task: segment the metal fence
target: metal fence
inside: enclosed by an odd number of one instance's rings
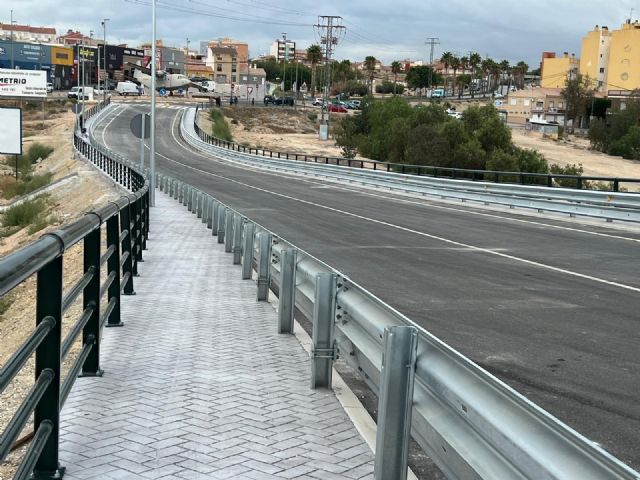
[[[100,338],[102,328],[122,326],[120,295],[134,295],[134,281],[146,244],[149,228],[149,187],[144,175],[129,165],[114,159],[95,149],[76,133],[74,137],[74,145],[77,151],[120,184],[132,192],[98,210],[85,214],[80,220],[44,235],[38,240],[0,259],[0,298],[31,276],[36,275],[35,329],[0,369],[0,395],[35,352],[35,383],[0,436],[0,462],[5,460],[32,414],[34,418],[33,439],[15,475],[14,479],[39,478],[59,478],[65,472],[58,459],[59,428],[59,413],[78,375],[85,376],[101,376],[100,359]],[[83,246],[83,274],[68,291],[63,291],[63,259],[66,251],[82,241]],[[83,311],[68,331],[67,337],[62,338],[62,320],[65,313],[81,297]],[[82,347],[65,378],[61,379],[61,366],[79,335],[82,339]],[[85,112],[85,119],[96,113],[104,105],[99,105]],[[106,244],[102,245],[103,228],[106,228]],[[105,265],[107,274],[105,279],[100,277]]]
[[[173,178],[158,175],[157,184],[161,190],[184,205],[202,221],[232,257],[233,264],[240,264],[242,279],[256,279],[258,301],[268,300],[270,287],[279,294],[279,318],[277,328],[280,333],[292,333],[295,310],[313,322],[311,384],[314,388],[331,386],[332,364],[338,356],[357,371],[379,397],[375,473],[377,480],[405,479],[409,433],[448,477],[458,479],[486,478],[515,479],[639,479],[640,475],[595,444],[570,428],[345,276],[204,192]]]
[[[197,114],[194,121],[194,127],[199,137],[208,144],[229,149],[234,151],[258,155],[264,157],[343,166],[355,168],[363,168],[421,176],[427,176],[439,178],[463,179],[481,182],[501,183],[527,185],[541,185],[549,187],[580,189],[586,189],[590,182],[603,182],[598,185],[599,189],[616,192],[620,191],[620,185],[625,183],[640,184],[640,178],[591,176],[537,173],[481,170],[467,169],[420,165],[403,164],[365,159],[356,159],[310,155],[277,151],[261,148],[254,148],[217,138],[202,130],[197,123]],[[203,104],[196,107],[203,110],[207,107]]]

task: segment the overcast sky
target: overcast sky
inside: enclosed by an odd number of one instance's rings
[[[314,26],[318,15],[337,15],[342,17],[346,32],[336,50],[336,57],[360,61],[371,54],[387,63],[405,58],[428,59],[426,37],[439,37],[440,43],[436,48],[435,57],[447,50],[465,56],[471,50],[498,60],[506,59],[514,63],[522,59],[534,67],[539,63],[542,51],[571,52],[580,55],[580,39],[597,24],[618,28],[635,8],[633,19],[640,17],[640,0],[326,0],[322,2],[303,0],[158,0],[157,17],[158,38],[163,40],[165,45],[184,46],[188,36],[193,49],[202,41],[226,36],[249,42],[251,56],[268,53],[270,44],[284,33],[304,48],[318,41]],[[102,35],[101,20],[107,17],[107,41],[135,46],[151,38],[151,13],[150,0],[3,0],[0,4],[0,21],[8,23],[13,8],[13,17],[18,23],[39,26],[54,26],[60,34],[69,29],[78,29],[87,35],[91,29]]]

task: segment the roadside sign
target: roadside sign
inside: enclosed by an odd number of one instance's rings
[[[142,138],[146,139],[150,137],[150,132],[151,118],[149,114],[144,114],[144,137],[143,137],[142,126],[142,118],[143,114],[136,114],[132,119],[130,123],[130,127],[131,131],[136,138]]]
[[[0,154],[22,155],[22,113],[20,108],[6,107],[0,107],[0,125],[3,125],[0,129]]]
[[[0,69],[0,96],[21,97],[47,97],[46,85],[47,81],[47,72],[42,70]]]
[[[166,94],[166,90],[165,88],[161,88],[159,89],[159,93],[161,96],[165,96]]]
[[[494,106],[499,107],[503,105],[503,104],[502,100],[495,100],[494,102]]]
[[[80,113],[82,109],[82,107],[81,103],[74,103],[71,105],[71,109],[73,113]]]

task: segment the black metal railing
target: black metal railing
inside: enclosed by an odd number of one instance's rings
[[[405,164],[365,159],[356,159],[322,156],[276,151],[263,148],[254,148],[217,138],[202,130],[197,123],[197,114],[194,121],[194,127],[199,138],[208,144],[229,149],[235,151],[274,158],[361,168],[413,175],[497,183],[529,185],[537,185],[551,187],[581,189],[587,188],[590,182],[604,182],[597,187],[606,191],[619,192],[621,184],[625,183],[640,184],[640,178],[572,175],[545,173],[538,173],[468,169],[421,165]],[[197,104],[197,110],[208,108],[205,104]]]
[[[38,478],[56,479],[65,472],[59,464],[58,452],[60,411],[78,376],[101,376],[100,359],[100,338],[102,327],[122,326],[120,296],[134,294],[133,283],[149,231],[149,185],[142,173],[96,149],[76,134],[74,144],[77,151],[132,192],[98,210],[87,213],[77,221],[45,235],[36,241],[0,259],[0,298],[30,277],[36,274],[35,328],[24,342],[0,368],[0,395],[35,352],[35,383],[0,436],[0,462],[4,461],[33,412],[34,416],[33,439],[15,475],[15,479]],[[63,288],[63,258],[66,250],[83,241],[83,275],[65,292]],[[65,313],[81,297],[82,312],[68,330],[66,337],[62,338],[62,320]],[[80,334],[82,339],[82,347],[64,379],[61,378],[61,365]],[[102,228],[106,226],[106,245],[102,245]],[[91,116],[99,110],[98,106],[89,110]],[[106,279],[100,278],[106,264]]]

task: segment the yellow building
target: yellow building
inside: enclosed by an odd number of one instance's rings
[[[566,81],[569,76],[570,72],[579,72],[580,61],[576,58],[574,53],[570,56],[566,51],[562,57],[548,56],[543,58],[541,70],[541,88],[564,88]]]
[[[580,61],[580,73],[584,76],[597,81],[597,86],[600,91],[607,91],[607,81],[609,70],[610,47],[612,35],[607,26],[600,27],[596,25],[593,31],[589,32],[582,40],[582,47]]]
[[[623,25],[620,30],[611,32],[611,36],[607,82],[607,90],[632,90],[640,88],[640,23],[636,21],[633,23],[629,22]]]

